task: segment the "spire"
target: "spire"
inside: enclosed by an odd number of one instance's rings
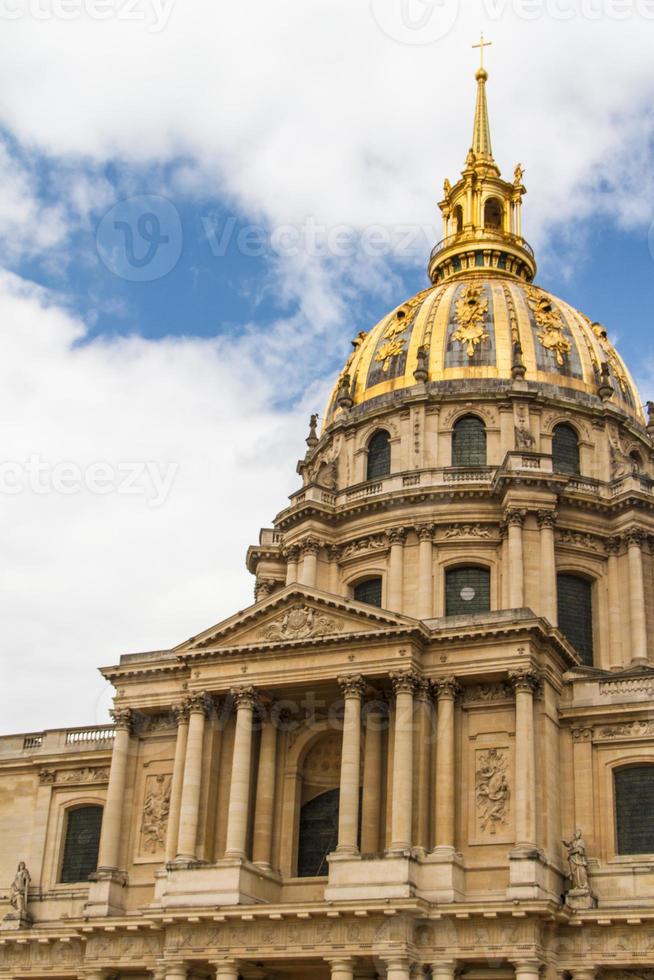
[[[484,48],[493,43],[485,41],[482,33],[480,43],[472,46],[480,49],[480,66],[475,75],[477,82],[477,94],[473,130],[472,149],[478,161],[493,163],[493,159],[490,132],[486,94],[486,83],[488,76],[483,64]]]

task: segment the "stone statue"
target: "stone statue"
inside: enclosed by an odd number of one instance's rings
[[[449,196],[451,192],[451,184],[449,180],[450,179],[445,178],[443,187],[444,197],[449,197]]]
[[[524,169],[520,163],[518,163],[515,168],[514,175],[514,182],[517,187],[522,184],[524,173]]]
[[[586,855],[586,847],[581,830],[577,828],[572,839],[567,841],[563,840],[562,842],[568,851],[569,873],[569,877],[571,881],[572,890],[589,894],[590,892],[590,885],[588,873],[588,861]]]
[[[518,425],[515,426],[515,444],[517,450],[533,450],[535,446],[535,438],[525,423],[524,419],[520,419]]]
[[[11,905],[16,911],[20,918],[27,918],[28,891],[31,880],[31,876],[23,860],[18,865],[17,871],[11,885],[9,899]]]

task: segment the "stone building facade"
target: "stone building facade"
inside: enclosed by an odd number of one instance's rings
[[[129,655],[101,672],[117,689],[111,726],[29,733],[0,740],[0,978],[158,978],[350,980],[361,978],[465,980],[628,980],[654,977],[654,474],[652,432],[627,369],[599,325],[533,284],[534,255],[521,233],[522,168],[503,181],[492,154],[486,104],[486,71],[479,69],[473,143],[459,181],[443,186],[444,237],[429,257],[430,286],[357,338],[328,405],[321,434],[313,417],[298,491],[246,555],[255,583],[255,604],[169,650]]]

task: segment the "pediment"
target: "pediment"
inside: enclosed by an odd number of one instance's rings
[[[398,628],[413,629],[420,625],[416,620],[301,586],[293,585],[242,611],[186,642],[176,649],[177,654],[227,647],[280,645],[311,643],[329,638],[334,639],[358,633],[377,633]]]

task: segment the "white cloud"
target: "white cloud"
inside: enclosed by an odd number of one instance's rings
[[[506,173],[520,160],[526,167],[525,231],[547,260],[547,233],[601,211],[634,228],[652,219],[651,20],[636,12],[617,22],[607,0],[585,0],[584,10],[604,10],[599,20],[583,14],[581,0],[566,4],[575,16],[565,21],[546,13],[526,21],[517,0],[444,0],[445,13],[460,5],[454,28],[435,44],[400,44],[379,29],[368,0],[249,0],[245,3],[176,0],[166,27],[157,32],[152,21],[20,17],[2,23],[1,121],[20,147],[20,154],[0,154],[0,238],[5,259],[39,254],[62,267],[69,233],[88,223],[90,211],[112,204],[112,190],[102,171],[107,161],[118,160],[128,193],[130,167],[150,174],[149,192],[223,198],[270,226],[314,220],[327,226],[434,224],[434,239],[440,236],[436,205],[444,176],[456,177],[471,136],[475,57],[468,47],[482,26],[491,39],[489,98],[495,155]],[[2,645],[13,675],[2,680],[2,724],[8,729],[93,721],[101,685],[94,668],[127,650],[171,644],[249,601],[251,585],[243,568],[244,550],[297,484],[293,465],[303,446],[306,412],[324,404],[323,374],[306,390],[307,380],[362,325],[356,290],[363,286],[390,300],[394,285],[385,260],[315,261],[301,254],[274,264],[280,296],[300,301],[294,318],[265,326],[243,325],[241,341],[115,339],[85,342],[85,327],[62,309],[64,302],[8,275],[0,281],[1,457],[19,462],[34,452],[51,461],[154,461],[179,464],[179,473],[166,506],[150,509],[141,497],[25,493],[2,499]],[[390,22],[403,8],[415,24],[430,6],[421,0],[386,0]],[[47,197],[40,186],[39,159],[45,154],[52,168]],[[300,414],[276,407],[284,397],[301,401]],[[154,0],[141,0],[141,10],[152,13]]]

